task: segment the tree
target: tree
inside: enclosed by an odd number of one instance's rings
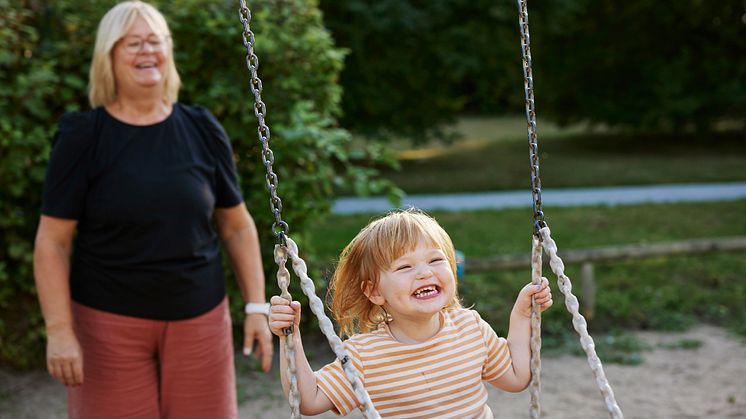
[[[563,124],[581,122],[648,131],[671,131],[692,128],[711,130],[724,119],[744,129],[746,110],[746,39],[745,8],[742,0],[726,0],[714,5],[701,0],[686,0],[666,3],[650,0],[551,0],[528,3],[537,109],[540,116]],[[344,90],[342,122],[348,129],[377,137],[405,136],[416,139],[436,138],[443,125],[462,113],[522,113],[523,91],[517,3],[482,0],[322,0],[326,21],[340,46],[350,49],[340,81]]]

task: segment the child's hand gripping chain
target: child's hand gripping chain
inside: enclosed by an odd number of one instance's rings
[[[530,319],[531,314],[532,300],[533,298],[539,306],[541,312],[547,310],[553,303],[551,292],[548,279],[543,276],[541,285],[534,285],[530,283],[524,286],[519,293],[513,308],[513,311]]]
[[[300,322],[301,308],[300,302],[296,301],[290,302],[279,296],[273,296],[270,301],[271,307],[268,321],[269,321],[270,330],[276,335],[283,338],[285,334],[284,330],[290,327],[295,331],[297,330]]]

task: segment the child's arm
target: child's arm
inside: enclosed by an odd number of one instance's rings
[[[504,391],[516,392],[524,390],[530,382],[531,377],[530,364],[531,351],[530,346],[530,338],[531,330],[530,322],[532,297],[538,303],[542,312],[549,308],[552,304],[551,292],[549,288],[549,283],[546,278],[542,278],[542,285],[536,285],[528,284],[522,288],[512,310],[507,340],[512,361],[511,367],[499,378],[491,383]]]
[[[317,387],[316,377],[304,353],[299,327],[301,307],[298,301],[290,303],[285,298],[274,296],[270,299],[271,307],[269,318],[269,323],[271,331],[280,337],[280,368],[282,384],[285,395],[288,396],[290,387],[287,374],[287,363],[285,355],[285,344],[284,339],[292,338],[295,348],[295,360],[297,372],[298,389],[300,394],[300,412],[304,415],[316,415],[331,410],[334,406],[330,399]],[[293,335],[286,337],[284,333],[284,328],[293,327]]]

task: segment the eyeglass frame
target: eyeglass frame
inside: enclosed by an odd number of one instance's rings
[[[134,55],[138,54],[142,52],[146,44],[150,46],[152,52],[161,52],[165,50],[164,44],[170,41],[171,37],[170,35],[163,36],[155,34],[151,34],[146,39],[138,35],[129,35],[120,39],[120,42],[124,51],[129,54]],[[136,42],[140,45],[134,50],[134,46],[133,41],[127,42],[127,38],[137,38]]]

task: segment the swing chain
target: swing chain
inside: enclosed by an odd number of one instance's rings
[[[542,209],[541,188],[541,182],[539,174],[539,162],[538,145],[536,129],[536,113],[535,109],[533,80],[527,5],[527,0],[518,0],[519,12],[519,22],[523,61],[524,86],[528,137],[531,176],[531,187],[533,202],[534,234],[538,237],[541,237],[539,233],[540,229],[547,226],[544,220],[544,214]]]
[[[250,74],[250,88],[255,98],[254,111],[258,121],[258,134],[261,145],[262,160],[266,171],[265,179],[270,195],[270,207],[275,219],[272,225],[272,231],[284,245],[290,227],[282,218],[282,202],[277,193],[279,180],[273,169],[274,155],[269,145],[270,136],[270,129],[265,123],[267,111],[266,106],[261,97],[263,86],[258,74],[259,61],[257,56],[254,52],[255,37],[250,27],[251,13],[244,0],[240,0],[239,16],[243,27],[242,38],[247,51],[246,64]]]

